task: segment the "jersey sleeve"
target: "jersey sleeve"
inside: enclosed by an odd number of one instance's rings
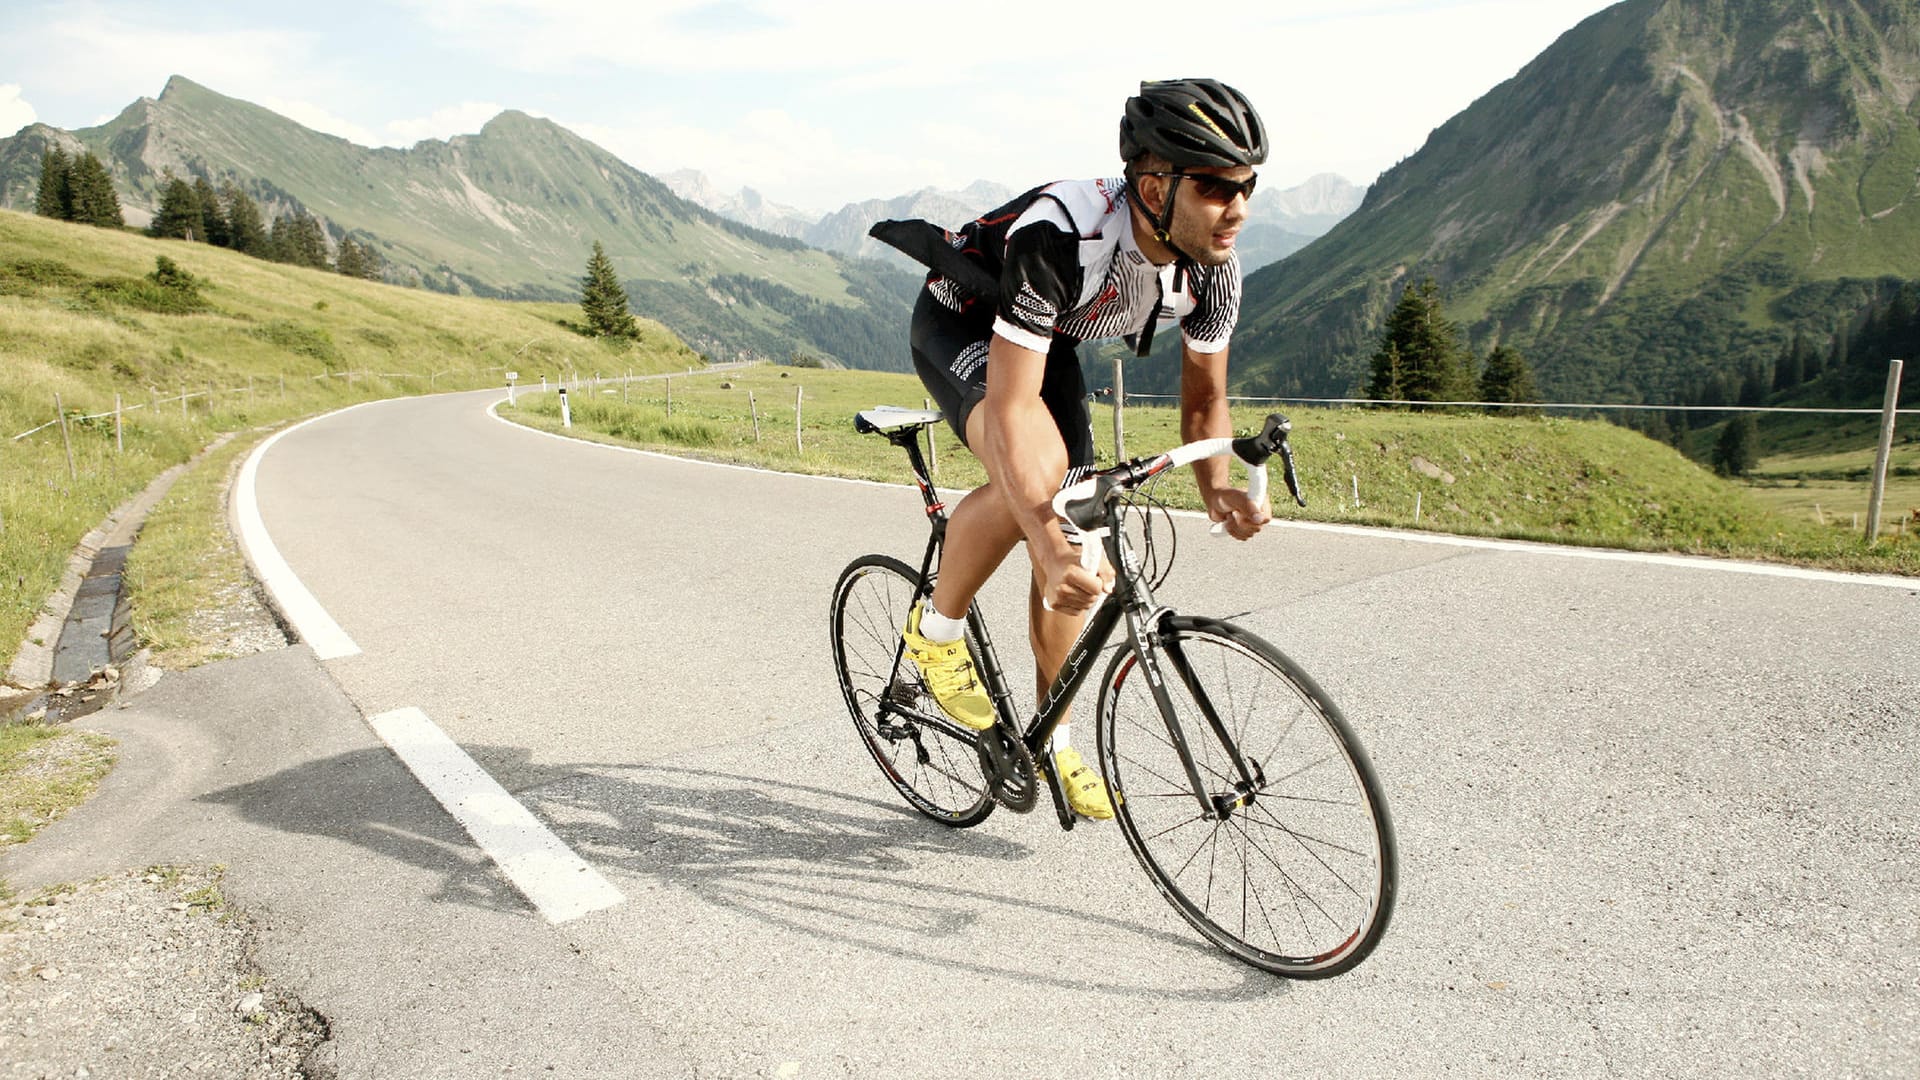
[[[1203,281],[1196,283],[1195,306],[1182,320],[1183,337],[1188,348],[1197,353],[1210,354],[1219,352],[1227,347],[1237,321],[1242,291],[1242,281],[1238,255],[1233,253],[1226,264],[1208,268]]]
[[[1000,299],[993,327],[994,333],[1020,346],[1045,354],[1050,350],[1057,322],[1078,296],[1081,274],[1078,262],[1078,235],[1053,220],[1054,215],[1043,210],[1030,222],[1022,222],[1008,234],[1000,287]]]

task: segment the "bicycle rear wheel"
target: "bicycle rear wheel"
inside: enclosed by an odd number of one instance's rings
[[[1162,622],[1157,665],[1205,797],[1204,808],[1137,655],[1130,650],[1117,654],[1103,684],[1098,717],[1099,752],[1124,836],[1139,862],[1174,908],[1205,937],[1236,958],[1269,972],[1296,978],[1328,977],[1348,970],[1372,952],[1388,925],[1397,888],[1397,857],[1388,811],[1372,766],[1337,708],[1305,673],[1267,642],[1227,622],[1172,616]]]
[[[833,592],[830,622],[835,663],[842,692],[864,744],[890,783],[916,810],[946,825],[965,828],[986,819],[994,805],[975,750],[974,740],[943,715],[912,662],[902,652],[902,627],[919,592],[919,573],[900,560],[882,555],[867,555],[854,560],[842,573]]]

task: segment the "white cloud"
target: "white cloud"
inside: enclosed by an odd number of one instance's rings
[[[476,133],[489,121],[509,107],[491,102],[464,101],[456,105],[443,107],[423,117],[390,121],[385,126],[389,145],[408,146],[425,139],[446,139],[455,135]]]
[[[270,96],[257,99],[255,103],[313,130],[335,135],[362,146],[380,146],[384,141],[366,127],[335,115],[323,108],[307,102]]]
[[[173,30],[113,16],[91,8],[84,18],[61,18],[38,30],[36,56],[43,57],[37,79],[77,93],[105,78],[119,85],[139,88],[135,94],[156,94],[170,75],[180,74],[225,93],[259,101],[275,91],[285,93],[288,85],[314,82],[303,78],[310,64],[308,38],[298,32],[267,29],[243,29],[214,32]],[[86,63],[73,63],[72,57],[86,57]],[[303,96],[314,96],[302,85]]]
[[[0,136],[11,135],[37,120],[36,110],[22,97],[22,87],[16,84],[0,84]]]

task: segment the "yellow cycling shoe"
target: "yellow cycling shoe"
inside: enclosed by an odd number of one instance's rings
[[[1100,776],[1085,763],[1077,750],[1069,747],[1055,753],[1055,767],[1066,791],[1070,808],[1078,815],[1095,820],[1109,820],[1115,815],[1106,785]]]
[[[957,723],[973,730],[987,730],[995,724],[995,718],[991,702],[977,676],[977,670],[964,638],[950,642],[931,642],[919,633],[923,605],[916,605],[909,616],[903,634],[907,652],[914,662],[933,697],[947,715]]]

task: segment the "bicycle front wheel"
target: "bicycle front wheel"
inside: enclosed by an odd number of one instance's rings
[[[943,715],[912,662],[902,652],[902,628],[920,589],[918,572],[899,560],[881,554],[858,558],[842,572],[833,592],[830,620],[835,665],[845,700],[864,744],[891,785],[918,811],[946,825],[965,828],[986,819],[994,806],[972,740]]]
[[[1124,836],[1139,862],[1176,910],[1212,943],[1254,967],[1295,978],[1325,978],[1348,970],[1371,953],[1388,925],[1397,888],[1397,858],[1387,808],[1371,764],[1337,708],[1305,673],[1267,642],[1227,622],[1172,616],[1162,622],[1156,661],[1174,715],[1165,716],[1138,656],[1129,649],[1116,655],[1102,687],[1098,724],[1099,752]]]

